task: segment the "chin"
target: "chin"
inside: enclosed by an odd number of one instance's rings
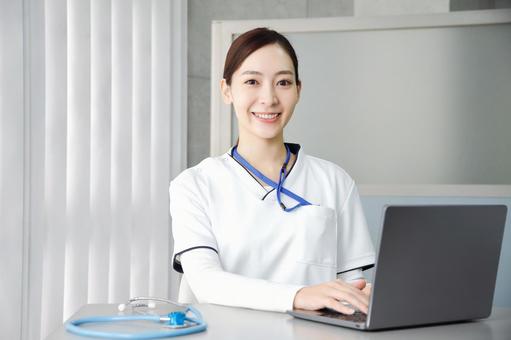
[[[260,126],[256,121],[256,124],[250,124],[252,123],[244,124],[240,124],[239,129],[243,130],[245,134],[248,134],[254,137],[264,140],[271,140],[280,137],[283,133],[283,127],[276,123],[274,126]]]
[[[275,139],[276,138],[280,136],[280,131],[278,132],[262,132],[258,131],[260,132],[254,132],[254,135],[262,139],[269,140]]]

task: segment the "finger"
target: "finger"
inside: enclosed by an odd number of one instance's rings
[[[335,288],[338,286],[337,282],[336,282],[337,280],[333,281],[329,281],[324,284],[328,286],[328,287]]]
[[[336,289],[340,289],[341,291],[345,291],[350,293],[355,296],[363,303],[366,305],[370,302],[366,294],[362,293],[362,291],[354,287],[353,286],[342,281],[336,281]]]
[[[365,288],[361,291],[365,294],[369,296],[371,295],[372,287],[372,285],[371,284],[367,284]]]
[[[360,290],[362,290],[365,288],[366,284],[366,280],[364,279],[354,279],[356,280],[347,281],[348,284]]]
[[[349,307],[344,305],[337,300],[332,298],[329,298],[325,304],[325,307],[329,308],[343,314],[352,315],[355,311],[355,310]]]
[[[340,279],[338,279],[334,281],[333,280],[334,284],[343,286],[353,290],[360,290],[364,288],[366,284],[365,280],[363,279],[358,279],[350,281],[344,281]]]
[[[347,303],[348,307],[350,307],[360,311],[363,313],[367,314],[368,310],[368,304],[365,303],[361,301],[354,296],[350,294],[348,294],[345,298],[340,300],[340,302],[346,305]]]
[[[367,313],[368,309],[368,304],[367,304],[359,299],[354,295],[349,292],[340,290],[341,289],[332,289],[327,292],[328,296],[334,298],[342,303],[344,302],[348,304],[352,307],[357,309],[364,313]]]

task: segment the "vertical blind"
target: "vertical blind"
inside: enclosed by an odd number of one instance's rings
[[[0,338],[11,339],[19,338],[21,323],[20,319],[22,294],[21,279],[22,275],[23,195],[23,61],[20,57],[22,50],[22,7],[20,3],[4,0],[0,0],[0,243],[0,307]]]
[[[19,74],[7,74],[4,60],[9,56],[0,50],[0,131],[1,224],[8,220],[23,230],[24,217],[28,226],[25,242],[26,267],[18,276],[25,278],[18,291],[25,297],[13,296],[8,299],[23,300],[23,310],[16,325],[25,339],[43,339],[83,305],[89,303],[123,302],[131,296],[146,295],[175,298],[178,278],[170,269],[171,236],[168,209],[168,182],[185,166],[186,134],[186,47],[186,0],[21,0],[10,3],[23,4],[24,14],[21,61]],[[4,108],[5,96],[16,90],[25,97],[12,113]],[[26,81],[25,88],[7,91],[5,84],[21,74]],[[8,194],[18,190],[16,209],[6,216]],[[16,233],[17,244],[3,248],[1,254],[22,248],[21,233]],[[25,202],[26,217],[22,216],[24,187],[26,195]],[[18,182],[9,180],[9,172],[17,175]],[[2,47],[8,31],[1,29]],[[4,295],[14,285],[1,286]],[[7,124],[8,118],[19,120]]]

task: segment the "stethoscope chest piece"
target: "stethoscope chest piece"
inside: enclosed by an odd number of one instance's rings
[[[167,323],[166,327],[175,329],[176,328],[185,328],[191,326],[184,321],[186,321],[186,317],[185,313],[178,311],[175,312],[172,312],[168,314],[169,320],[168,325]]]

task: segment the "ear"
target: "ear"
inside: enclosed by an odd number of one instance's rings
[[[222,96],[223,100],[225,104],[230,104],[233,102],[232,97],[231,91],[231,87],[227,84],[225,79],[222,79],[220,83]]]
[[[300,99],[300,96],[302,87],[302,83],[300,82],[301,83],[297,84],[297,89],[298,99]]]

